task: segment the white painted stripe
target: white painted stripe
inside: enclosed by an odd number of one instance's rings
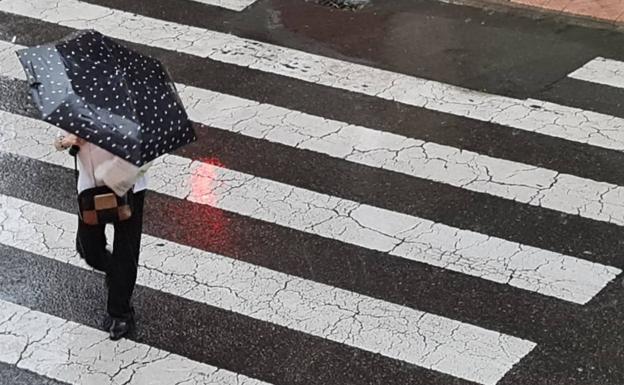
[[[624,150],[624,119],[547,102],[530,99],[523,100],[480,92],[442,83],[321,56],[205,29],[159,20],[74,0],[0,0],[0,11],[31,17],[77,29],[92,28],[110,36],[128,41],[181,52],[327,86],[378,97],[428,109],[499,124],[519,129],[616,150]]]
[[[623,226],[624,222],[624,188],[613,184],[596,181],[525,164],[486,156],[473,152],[353,125],[275,106],[198,88],[177,84],[182,98],[190,117],[196,121],[217,128],[302,149],[307,149],[352,162],[393,171],[515,201]],[[1,48],[11,44],[0,42],[0,63],[7,63],[7,75],[13,77],[15,65],[19,63],[14,51],[24,47],[14,46],[13,50]],[[22,70],[18,78],[26,79]]]
[[[38,374],[74,385],[96,384],[159,385],[183,384],[193,385],[212,384],[235,385],[267,385],[269,384],[245,376],[188,359],[184,357],[125,339],[115,342],[109,340],[105,332],[9,302],[0,300],[0,361]]]
[[[416,217],[311,191],[177,156],[165,155],[155,162],[150,173],[150,183],[154,191],[284,226],[308,233],[375,250],[386,252],[392,255],[420,262],[577,303],[586,303],[620,273],[620,269],[470,231],[455,228]],[[0,150],[72,168],[71,158],[65,154],[56,152],[49,143],[57,128],[40,121],[0,111]]]
[[[620,88],[624,88],[624,62],[601,57],[597,57],[590,61],[580,68],[568,75],[569,77],[589,82],[602,84]]]
[[[327,119],[283,108],[197,88],[179,85],[181,96],[191,118],[196,121],[217,128],[302,149],[311,150],[351,162],[393,171],[507,199],[583,217],[624,226],[624,187],[580,177],[522,163],[486,156],[473,152]]]
[[[256,0],[193,0],[191,1],[199,2],[205,4],[224,8],[236,11],[242,11],[246,8],[252,4],[256,2]]]
[[[11,77],[22,80],[27,80],[23,69],[17,57],[16,52],[18,50],[26,47],[0,40],[0,70],[3,76]]]
[[[534,343],[464,323],[285,274],[161,239],[144,235],[138,281],[142,285],[306,333],[483,384],[494,384],[516,363],[534,348]],[[77,216],[15,198],[0,195],[0,243],[75,265],[87,268],[73,250]]]

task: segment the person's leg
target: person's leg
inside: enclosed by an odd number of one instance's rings
[[[131,304],[131,299],[136,281],[140,247],[142,228],[144,196],[146,192],[142,191],[135,194],[132,204],[132,215],[130,219],[115,224],[115,231],[113,249],[113,257],[108,271],[109,275],[108,312],[113,319],[130,320],[133,318],[133,310]]]
[[[88,225],[78,218],[78,228],[76,238],[76,249],[79,254],[86,262],[90,266],[95,269],[103,272],[107,271],[110,258],[110,253],[105,249],[106,245],[105,225]]]

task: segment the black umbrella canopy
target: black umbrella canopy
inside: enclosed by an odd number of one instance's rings
[[[103,148],[137,166],[147,163],[163,154],[196,140],[196,136],[173,83],[162,64],[158,60],[142,55],[119,44],[98,32],[89,30],[75,33],[60,41],[18,51],[18,56],[29,80],[32,98],[40,111],[42,119]]]

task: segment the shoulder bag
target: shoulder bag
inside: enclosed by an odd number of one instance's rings
[[[133,191],[131,187],[127,193],[122,196],[116,195],[113,190],[106,186],[96,186],[96,187],[83,190],[78,196],[79,216],[82,221],[89,225],[99,225],[109,223],[115,223],[127,220],[132,217],[132,208]],[[79,150],[78,146],[73,146],[69,153],[74,157],[75,175],[76,183],[78,183],[77,154]]]

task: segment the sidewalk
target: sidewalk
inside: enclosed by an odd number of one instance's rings
[[[624,23],[624,0],[506,0],[512,3],[545,9],[546,10],[588,17],[609,22]]]

